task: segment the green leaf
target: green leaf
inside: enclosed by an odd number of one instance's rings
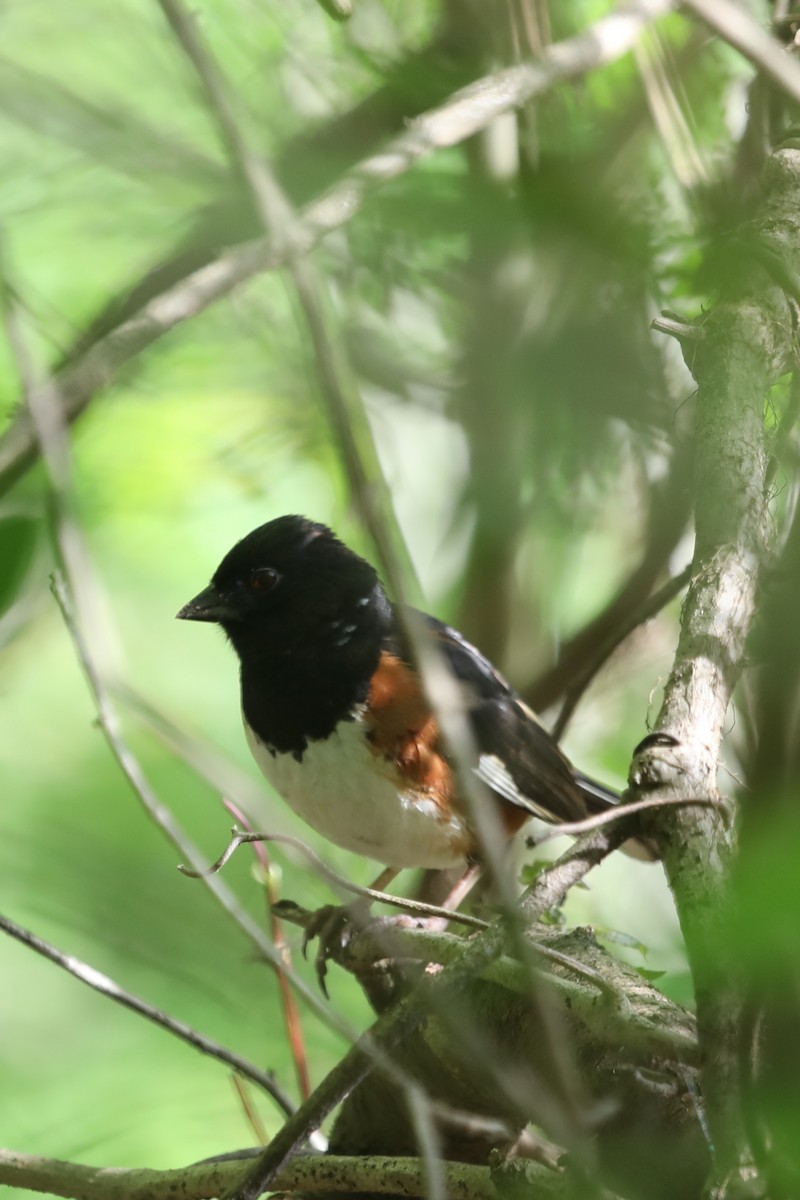
[[[667,973],[663,970],[655,970],[639,967],[635,969],[639,975],[648,982],[654,982],[662,977]]]

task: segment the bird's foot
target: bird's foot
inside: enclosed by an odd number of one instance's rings
[[[325,997],[329,998],[326,982],[328,960],[340,958],[353,934],[363,929],[371,921],[370,901],[360,898],[348,905],[326,905],[312,912],[301,910],[290,901],[281,901],[272,907],[275,915],[303,924],[303,934],[301,946],[304,958],[309,945],[315,938],[319,941],[314,961],[318,982]],[[298,916],[302,911],[302,921]]]

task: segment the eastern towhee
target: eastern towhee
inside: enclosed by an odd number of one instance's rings
[[[298,815],[332,842],[393,868],[452,868],[481,857],[433,711],[423,691],[396,607],[388,598],[373,567],[339,541],[328,527],[297,516],[283,516],[256,529],[233,547],[220,564],[209,586],[178,612],[178,618],[220,623],[239,656],[243,718],[248,744],[263,774]],[[509,839],[532,815],[554,823],[576,820],[616,803],[619,796],[575,770],[536,717],[489,661],[455,630],[432,617],[419,615],[461,687],[478,759],[471,765],[495,802],[502,827]]]

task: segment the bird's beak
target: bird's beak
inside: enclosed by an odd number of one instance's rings
[[[218,623],[237,619],[238,614],[230,600],[212,584],[205,589],[185,605],[176,615],[177,619],[211,622]]]

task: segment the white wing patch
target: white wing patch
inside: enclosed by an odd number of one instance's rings
[[[549,822],[553,821],[553,814],[540,806],[525,793],[521,792],[507,768],[498,756],[491,754],[482,754],[475,772],[483,782],[497,793],[526,811]]]

